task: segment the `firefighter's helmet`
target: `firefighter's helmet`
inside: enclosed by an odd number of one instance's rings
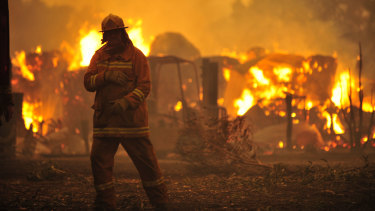
[[[122,29],[127,28],[129,27],[125,27],[124,24],[123,20],[119,16],[111,14],[108,15],[108,16],[103,19],[102,24],[102,31],[99,32],[103,32],[112,30],[117,29]]]

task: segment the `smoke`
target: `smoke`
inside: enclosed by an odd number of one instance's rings
[[[375,53],[374,40],[369,38],[375,27],[369,23],[373,19],[374,9],[368,8],[368,5],[373,5],[373,0],[350,1],[346,0],[333,0],[328,2],[323,0],[223,0],[183,0],[179,1],[159,0],[123,0],[101,1],[86,0],[82,1],[72,0],[9,0],[10,9],[11,51],[23,49],[28,50],[38,45],[42,45],[44,49],[57,49],[63,40],[72,44],[76,43],[79,36],[79,29],[83,27],[100,29],[101,20],[109,13],[116,14],[124,18],[126,25],[128,19],[142,19],[143,34],[146,42],[151,42],[153,36],[166,32],[177,32],[182,34],[198,48],[204,56],[217,55],[225,48],[241,51],[245,51],[255,46],[260,46],[272,51],[280,51],[308,56],[314,54],[337,55],[342,68],[348,68],[355,69],[355,60],[358,53],[358,41],[364,41],[364,55]],[[366,71],[368,76],[373,71]],[[375,67],[369,62],[367,66]]]

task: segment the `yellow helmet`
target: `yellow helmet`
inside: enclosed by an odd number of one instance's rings
[[[99,32],[103,32],[111,30],[118,29],[128,28],[129,27],[125,27],[124,24],[123,20],[119,16],[111,14],[108,15],[108,16],[103,19],[102,24],[102,31]]]

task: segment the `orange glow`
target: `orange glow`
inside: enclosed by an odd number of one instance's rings
[[[283,141],[279,141],[278,143],[278,147],[281,149],[284,148],[284,144]]]
[[[225,80],[228,81],[230,80],[230,69],[226,68],[223,68],[223,75]]]
[[[292,71],[292,69],[288,67],[275,67],[273,70],[274,74],[277,75],[279,81],[284,82],[289,82],[290,80],[291,75]]]
[[[182,109],[182,102],[180,101],[178,101],[174,107],[174,110],[178,112],[179,111]]]
[[[217,104],[221,106],[224,104],[224,98],[220,98],[217,100]]]
[[[323,150],[327,152],[331,149],[327,146],[324,146],[323,149]]]
[[[35,79],[34,75],[30,70],[28,66],[26,64],[26,56],[25,51],[17,52],[16,50],[15,54],[15,58],[12,58],[12,63],[15,67],[16,66],[20,67],[21,73],[24,78],[30,81],[34,81]]]
[[[238,109],[237,111],[237,115],[241,116],[245,114],[254,104],[254,98],[251,93],[249,89],[244,89],[242,93],[241,98],[235,100],[234,103],[234,107]]]
[[[266,78],[265,78],[262,70],[255,66],[256,67],[251,67],[249,70],[250,73],[254,76],[258,83],[262,84],[263,85],[269,85],[270,81]]]
[[[42,53],[42,50],[40,45],[39,44],[36,48],[35,53],[40,54]]]
[[[363,107],[363,111],[368,112],[373,112],[374,108],[374,105],[369,104],[371,103],[365,102],[364,101]]]

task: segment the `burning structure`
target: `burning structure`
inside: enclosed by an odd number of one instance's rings
[[[349,70],[343,69],[336,55],[331,56],[315,54],[301,55],[294,53],[287,53],[277,49],[270,51],[262,47],[253,47],[245,52],[224,50],[217,56],[202,56],[199,49],[178,33],[165,33],[155,37],[153,44],[144,42],[142,31],[142,21],[127,20],[131,26],[129,34],[135,45],[143,51],[149,58],[154,89],[149,97],[151,134],[158,151],[173,151],[180,136],[179,132],[190,119],[212,117],[217,120],[223,119],[232,120],[239,116],[252,125],[253,136],[251,138],[263,153],[273,153],[275,149],[288,148],[297,150],[306,149],[323,150],[328,151],[338,147],[349,148],[374,145],[373,140],[375,133],[373,123],[374,104],[370,94],[357,98],[355,93],[363,88],[360,82],[361,77],[356,78]],[[14,92],[23,92],[22,120],[19,126],[18,137],[25,137],[32,123],[33,137],[39,140],[38,152],[51,153],[88,153],[90,130],[89,120],[93,112],[89,109],[93,96],[83,91],[82,80],[85,69],[93,53],[100,45],[101,34],[94,29],[90,29],[86,24],[80,31],[78,48],[73,47],[67,42],[62,42],[58,50],[44,51],[42,46],[37,46],[33,52],[17,51],[12,55],[13,71],[12,86]],[[234,9],[240,10],[239,2]],[[373,86],[373,82],[367,82],[366,85]],[[236,20],[241,17],[232,17]]]

